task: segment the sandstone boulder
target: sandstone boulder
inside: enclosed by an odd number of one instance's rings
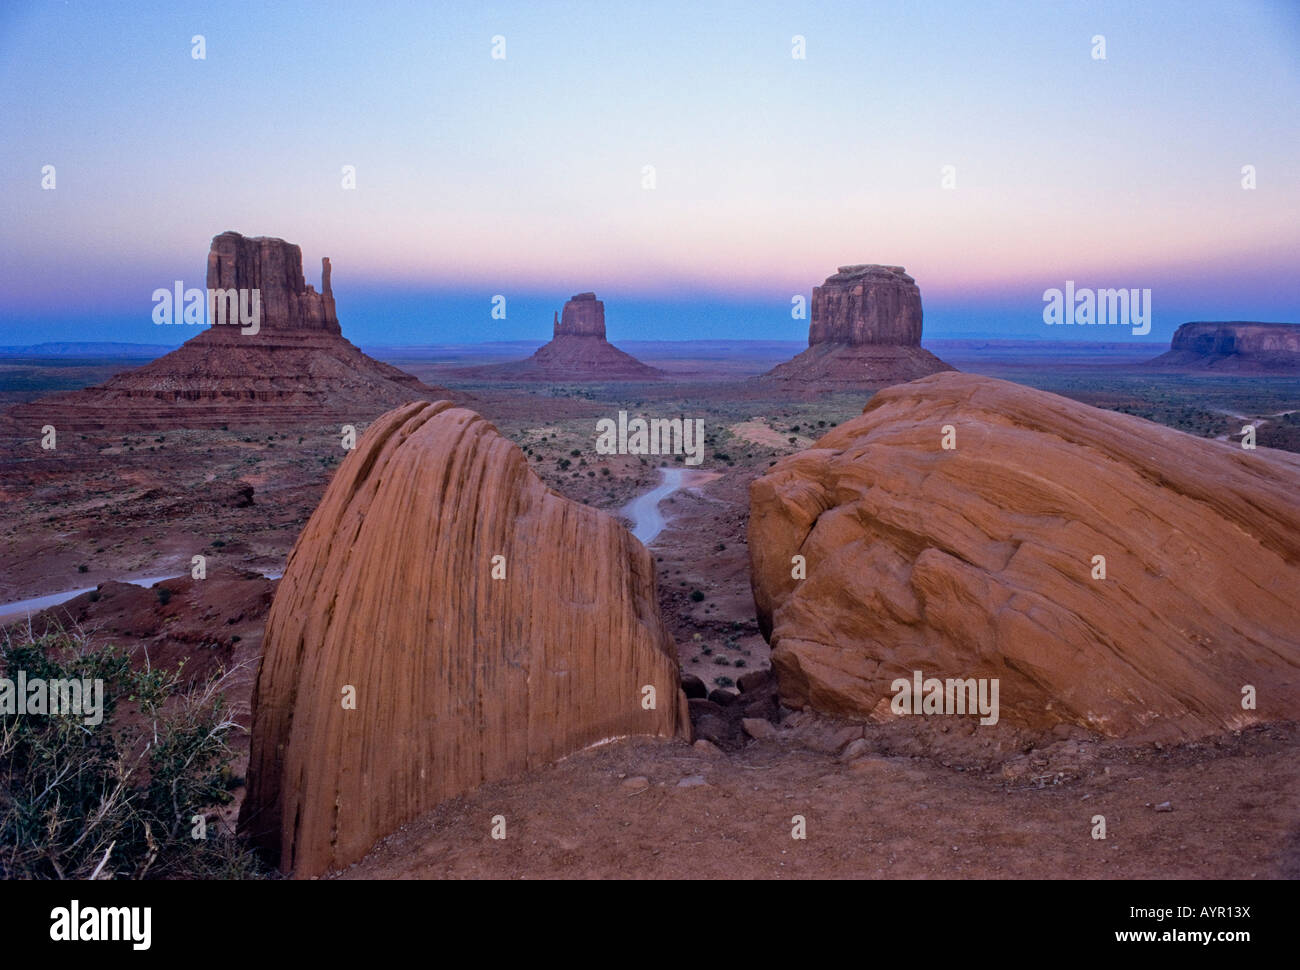
[[[835,429],[807,450],[783,460],[752,485],[749,539],[754,597],[784,704],[849,717],[889,720],[896,678],[999,679],[1001,722],[1038,729],[1066,721],[1112,736],[1189,737],[1295,715],[1300,708],[1300,503],[1300,456],[1201,439],[1146,421],[995,379],[943,373],[877,393],[861,416]],[[795,555],[805,557],[806,579],[792,576]],[[1254,690],[1258,708],[1243,709],[1243,687]],[[1098,557],[1104,557],[1105,578],[1097,578]]]
[[[435,804],[481,784],[542,765],[588,745],[622,735],[688,736],[689,722],[672,639],[658,614],[653,561],[646,549],[610,516],[551,493],[531,470],[520,450],[477,414],[444,402],[420,403],[392,410],[371,425],[338,471],[291,553],[270,613],[255,695],[248,788],[240,826],[287,871],[306,877],[355,862],[379,839]],[[655,688],[655,708],[642,706],[647,686]]]

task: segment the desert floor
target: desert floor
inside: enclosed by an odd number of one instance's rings
[[[708,750],[680,741],[639,739],[614,742],[453,800],[394,834],[343,875],[375,877],[571,876],[718,877],[1295,877],[1300,875],[1300,736],[1295,725],[1265,725],[1234,735],[1176,747],[1120,744],[1073,730],[1035,737],[997,728],[989,732],[900,721],[863,729],[800,712],[785,712],[773,737]],[[155,663],[195,657],[194,673],[243,663],[232,700],[246,710],[267,612],[276,574],[342,456],[336,426],[77,435],[44,455],[23,429],[0,423],[0,604],[72,589],[98,587],[53,612],[107,640],[147,651]],[[768,650],[755,622],[746,543],[749,483],[773,463],[861,411],[867,392],[785,396],[744,379],[778,359],[718,362],[645,358],[681,379],[637,385],[457,385],[446,377],[447,362],[392,359],[426,380],[474,393],[478,409],[524,450],[534,468],[557,492],[613,513],[657,482],[659,459],[595,454],[595,421],[619,412],[687,415],[705,420],[711,481],[674,494],[662,507],[669,525],[653,542],[662,611],[677,642],[682,669],[719,688],[768,663]],[[971,352],[953,364],[1147,417],[1211,438],[1237,432],[1241,418],[1272,420],[1275,438],[1260,442],[1300,450],[1284,415],[1300,403],[1300,382],[1293,378],[1184,379],[1062,361],[1024,363]],[[209,580],[170,579],[171,599],[112,580],[187,574],[191,555],[207,556]],[[26,371],[21,388],[4,396],[23,400],[43,389]],[[496,815],[506,817],[507,839],[489,837]],[[1106,816],[1106,839],[1092,838],[1096,814]],[[845,759],[839,753],[855,730],[864,736]],[[803,816],[807,839],[791,838],[795,815]],[[246,765],[246,738],[240,740],[236,774]]]

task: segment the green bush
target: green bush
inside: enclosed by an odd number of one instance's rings
[[[82,713],[0,714],[0,878],[233,878],[260,874],[254,856],[234,835],[221,832],[217,822],[209,821],[205,839],[193,838],[194,817],[231,800],[229,732],[237,726],[226,712],[222,690],[228,674],[188,687],[181,680],[181,670],[133,669],[126,652],[110,646],[93,646],[84,634],[59,630],[37,637],[30,633],[6,634],[0,649],[0,666],[11,680],[20,669],[32,678],[103,680],[102,721],[88,726]]]

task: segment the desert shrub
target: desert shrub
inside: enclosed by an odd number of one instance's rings
[[[734,686],[734,682],[730,677],[724,676],[719,676],[713,680],[716,687],[730,687]]]
[[[164,606],[168,604],[172,595],[172,590],[165,588],[159,586],[156,590],[157,598],[160,604]]]
[[[78,573],[84,573],[88,572],[88,566],[85,564],[80,564],[77,568]]]
[[[24,670],[29,684],[34,678],[102,680],[102,721],[88,726],[83,713],[0,714],[0,878],[229,878],[259,874],[258,864],[243,844],[212,821],[204,839],[193,838],[194,817],[231,800],[229,732],[237,726],[226,712],[223,690],[228,674],[186,687],[179,670],[134,669],[125,650],[92,644],[83,633],[57,630],[38,637],[29,631],[6,635],[0,646],[0,667],[10,680]]]
[[[715,665],[729,666],[729,661],[725,656],[719,655],[714,658]]]
[[[693,589],[690,595],[690,599],[695,602],[700,602],[704,600],[705,596],[703,592],[697,589]]]

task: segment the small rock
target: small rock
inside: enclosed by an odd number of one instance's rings
[[[722,755],[721,749],[711,742],[702,738],[694,741],[693,748],[697,751],[711,757]]]
[[[725,709],[720,705],[712,701],[701,698],[690,698],[688,702],[689,712],[693,719],[708,715],[720,717],[725,716]]]
[[[776,732],[776,727],[769,721],[756,718],[744,718],[741,722],[742,729],[752,738],[759,739],[772,737]]]
[[[681,687],[688,699],[697,698],[705,698],[708,692],[707,687],[703,680],[697,676],[690,674],[681,674]]]
[[[624,789],[635,791],[643,790],[649,787],[649,781],[647,777],[643,776],[634,776],[625,779],[621,784]]]
[[[857,738],[848,743],[839,756],[841,761],[847,763],[869,753],[871,748],[870,743],[863,738]]]
[[[677,784],[676,788],[687,788],[705,786],[707,783],[703,775],[697,775],[683,777]]]
[[[839,750],[850,744],[854,741],[863,737],[863,728],[860,726],[848,726],[836,731],[832,736],[830,742],[834,749]]]
[[[757,693],[742,697],[734,706],[742,710],[747,717],[757,717],[774,721],[779,715],[779,705],[774,694]]]
[[[848,764],[847,770],[853,774],[878,774],[886,772],[890,769],[890,764],[886,759],[871,755],[867,755],[857,758]]]
[[[732,733],[733,729],[726,719],[718,716],[706,715],[698,719],[694,726],[696,738],[705,740],[719,746],[733,737]]]
[[[741,676],[737,679],[737,686],[742,693],[750,692],[766,684],[771,677],[771,673],[770,669],[749,671]]]
[[[1155,812],[1172,812],[1173,808],[1170,801],[1166,801],[1155,805]]]
[[[740,695],[736,692],[725,688],[716,688],[708,694],[708,700],[721,706],[728,706],[734,702]]]

